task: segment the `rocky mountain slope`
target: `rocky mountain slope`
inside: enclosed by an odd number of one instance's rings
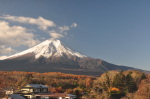
[[[74,51],[67,47],[62,44],[60,40],[47,40],[34,47],[19,53],[5,58],[1,60],[0,61],[0,70],[3,71],[17,71],[44,72],[60,72],[77,74],[90,75],[98,75],[101,73],[111,70],[140,70],[130,67],[124,66],[120,66],[109,63],[100,59],[96,59],[83,55],[78,52]]]

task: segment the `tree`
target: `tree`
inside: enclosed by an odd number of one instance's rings
[[[127,76],[125,78],[125,88],[126,92],[134,92],[138,89],[137,88],[136,84],[134,80],[131,76],[131,74],[127,74]]]
[[[126,84],[126,80],[125,82],[126,79],[125,74],[124,76],[122,72],[118,73],[120,74],[116,74],[116,76],[114,78],[112,85],[114,88],[112,88],[116,90],[112,90],[111,88],[110,93],[110,97],[115,99],[119,99],[124,96],[125,96],[125,92],[124,92]]]
[[[146,79],[143,79],[140,84],[137,92],[135,93],[134,98],[135,99],[150,99],[150,77]]]
[[[125,86],[125,75],[122,74],[122,72],[118,73],[120,74],[116,74],[116,76],[115,76],[113,81],[112,86],[120,89],[123,90]]]
[[[91,88],[92,84],[92,80],[93,79],[89,78],[84,79],[86,80],[86,88]]]

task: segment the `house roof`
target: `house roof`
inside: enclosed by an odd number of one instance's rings
[[[39,93],[34,96],[38,96],[49,97],[76,97],[76,95],[69,94],[63,93]]]
[[[68,94],[67,95],[71,97],[76,97],[76,95]]]
[[[17,94],[13,94],[8,97],[11,97],[13,99],[25,99],[25,98]]]
[[[22,88],[49,88],[47,86],[40,84],[29,84],[24,87]]]

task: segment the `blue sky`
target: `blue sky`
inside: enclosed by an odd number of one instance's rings
[[[149,7],[150,1],[148,0],[31,0],[12,0],[1,0],[0,3],[0,56],[10,55],[22,51],[43,41],[50,38],[58,38],[71,48],[84,54],[91,57],[98,58],[102,59],[111,63],[139,68],[147,70],[150,70],[150,44],[149,46],[150,38],[150,5]],[[42,24],[39,22],[43,22]],[[13,31],[12,33],[9,31]]]

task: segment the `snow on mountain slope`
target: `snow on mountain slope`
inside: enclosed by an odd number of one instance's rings
[[[34,47],[19,53],[14,55],[2,58],[1,60],[12,58],[13,58],[27,54],[27,53],[31,53],[35,54],[35,59],[37,59],[41,56],[46,57],[44,58],[48,58],[52,56],[59,57],[59,56],[63,56],[63,54],[67,55],[68,57],[73,56],[75,56],[81,58],[85,58],[86,56],[79,53],[71,50],[70,48],[66,47],[63,45],[62,44],[60,41],[61,40],[47,40]]]

